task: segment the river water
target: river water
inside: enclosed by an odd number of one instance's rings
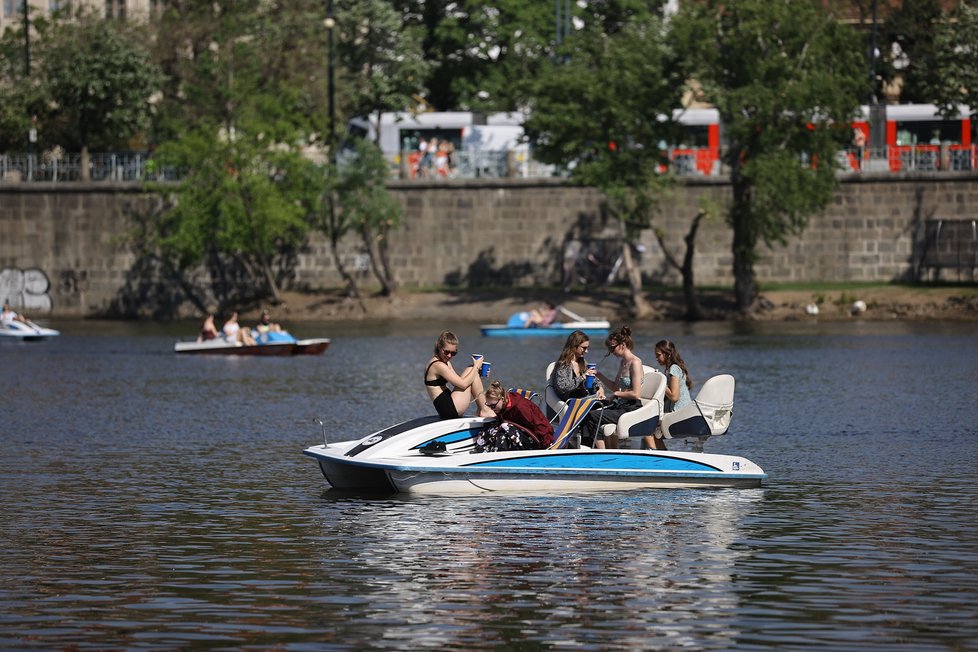
[[[709,452],[741,454],[759,463],[770,476],[764,488],[748,490],[647,490],[573,495],[493,495],[461,499],[347,495],[330,491],[304,447],[322,441],[321,418],[332,440],[353,438],[429,410],[420,375],[442,323],[301,325],[296,334],[334,338],[323,357],[237,359],[176,357],[172,343],[194,327],[75,322],[57,324],[64,336],[48,343],[0,344],[0,442],[0,648],[149,649],[195,648],[364,649],[439,649],[978,650],[978,337],[974,324],[867,323],[653,324],[637,328],[638,353],[650,363],[653,342],[666,335],[677,342],[696,381],[727,371],[738,378],[732,433],[707,443]],[[464,353],[482,352],[503,384],[542,388],[544,366],[558,354],[562,341],[483,339],[474,324],[454,324]]]

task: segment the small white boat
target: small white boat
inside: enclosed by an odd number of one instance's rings
[[[50,339],[59,336],[60,332],[57,330],[40,326],[30,321],[13,320],[5,324],[0,325],[0,340],[39,341]]]
[[[230,342],[221,337],[200,342],[194,341],[176,343],[174,349],[175,353],[182,354],[198,354],[252,356],[273,356],[318,355],[324,353],[330,344],[330,339],[326,338],[302,339],[297,339],[287,332],[272,332],[259,335],[255,338],[256,345],[248,345],[238,342]]]
[[[599,337],[607,335],[610,328],[610,321],[601,317],[583,317],[560,306],[558,309],[569,321],[560,322],[556,321],[547,326],[540,326],[524,327],[531,314],[527,312],[513,313],[505,324],[485,324],[479,326],[483,336],[496,337],[561,336],[565,336],[576,330],[581,330],[590,336]]]
[[[718,487],[723,488],[759,487],[767,476],[757,464],[743,457],[702,452],[703,438],[727,432],[730,409],[727,405],[712,411],[704,402],[704,409],[672,421],[666,426],[666,439],[695,438],[694,451],[565,448],[588,410],[598,402],[592,398],[569,399],[561,408],[553,445],[549,449],[475,453],[475,439],[489,419],[474,417],[444,420],[431,416],[404,422],[356,440],[333,443],[325,443],[307,448],[303,453],[315,459],[331,487],[343,490],[445,494],[467,494],[503,491],[583,491],[617,489]],[[656,396],[664,386],[660,381],[630,420],[620,419],[617,426],[621,440],[636,445],[644,436],[660,429],[661,402]]]

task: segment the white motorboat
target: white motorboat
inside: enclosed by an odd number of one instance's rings
[[[57,330],[40,326],[30,321],[13,320],[4,324],[0,325],[0,340],[39,341],[50,339],[59,336],[60,332]]]
[[[743,457],[701,452],[704,437],[725,433],[729,421],[730,407],[723,407],[715,424],[708,408],[679,422],[673,420],[668,438],[694,437],[699,444],[693,452],[659,450],[566,448],[588,409],[598,402],[594,398],[571,399],[561,406],[554,443],[549,449],[474,453],[475,439],[489,419],[474,417],[444,420],[432,415],[401,423],[356,440],[333,443],[325,443],[307,448],[303,453],[315,459],[332,488],[346,490],[444,494],[464,494],[503,491],[579,491],[640,488],[759,487],[767,476],[757,464]],[[652,397],[628,420],[618,420],[619,440],[637,445],[642,436],[659,431],[662,401]]]

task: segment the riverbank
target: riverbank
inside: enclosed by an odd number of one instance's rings
[[[272,309],[278,321],[329,321],[441,319],[450,314],[455,320],[494,323],[504,322],[508,316],[548,300],[584,317],[605,317],[616,323],[630,319],[628,293],[616,288],[587,293],[534,290],[401,291],[394,297],[365,296],[357,299],[342,296],[339,291],[286,292],[284,304]],[[859,319],[872,321],[895,320],[978,320],[978,285],[928,287],[891,285],[874,285],[841,289],[774,289],[761,291],[760,308],[751,315],[751,319],[769,321],[821,320],[830,321]],[[647,297],[654,311],[648,320],[671,321],[684,319],[685,305],[679,290],[651,290]],[[704,311],[710,320],[730,320],[743,319],[735,309],[732,291],[704,290],[699,296]],[[257,311],[242,314],[245,319],[257,317]]]

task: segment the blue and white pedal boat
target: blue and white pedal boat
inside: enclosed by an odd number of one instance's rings
[[[582,317],[562,307],[557,308],[570,321],[556,322],[546,326],[523,327],[530,317],[529,312],[521,312],[511,315],[505,324],[480,324],[480,330],[484,336],[493,337],[511,337],[566,336],[576,330],[580,330],[592,337],[602,337],[607,335],[610,329],[610,323],[607,319],[600,317]]]
[[[431,416],[400,423],[357,440],[311,446],[303,453],[315,459],[331,487],[342,490],[392,492],[450,495],[508,491],[529,492],[549,492],[665,488],[742,488],[759,487],[767,476],[759,466],[744,457],[694,452],[616,449],[569,448],[482,453],[473,453],[475,438],[488,419],[474,417],[444,420]]]

